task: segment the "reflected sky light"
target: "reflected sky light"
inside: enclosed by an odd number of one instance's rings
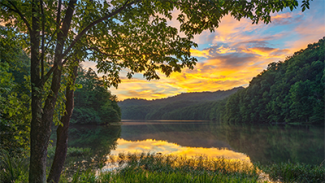
[[[222,157],[227,159],[244,160],[250,161],[249,157],[245,154],[226,149],[213,148],[193,147],[184,147],[179,145],[175,143],[171,143],[166,141],[149,139],[138,141],[129,141],[121,138],[117,140],[117,145],[116,149],[111,151],[111,155],[117,155],[120,153],[142,153],[142,152],[146,153],[150,152],[151,153],[158,153],[176,155],[192,157],[200,156],[215,157]]]

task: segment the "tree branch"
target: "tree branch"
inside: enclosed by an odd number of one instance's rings
[[[99,48],[95,47],[91,47],[86,50],[94,50],[104,55],[111,57],[121,57],[126,56],[141,55],[157,55],[159,54],[148,53],[134,54],[117,55],[115,54],[116,55],[112,54],[109,54],[102,52]]]
[[[31,32],[31,28],[30,25],[24,16],[18,9],[11,1],[7,1],[14,7],[14,9],[7,5],[1,2],[0,3],[1,4],[6,7],[8,8],[8,10],[12,11],[18,14],[24,22],[26,25],[29,32]]]
[[[65,51],[62,56],[62,58],[66,57],[66,56],[70,51],[74,45],[75,45],[77,41],[79,41],[84,34],[92,27],[106,19],[107,19],[119,13],[125,9],[127,7],[137,2],[142,1],[140,0],[135,0],[135,1],[128,3],[128,1],[120,8],[106,16],[103,17],[91,23],[80,32],[73,41],[70,45]],[[42,83],[45,83],[46,81],[54,71],[55,70],[57,69],[58,65],[54,65],[48,72],[44,77],[42,80]],[[63,65],[67,62],[68,59],[67,58],[60,64]]]
[[[60,20],[61,12],[61,8],[62,0],[59,0],[58,7],[58,11],[56,21],[56,25],[57,23],[56,29],[52,35],[51,39],[49,39],[51,40],[47,42],[47,46],[44,47],[46,47],[45,49],[45,53],[47,49],[49,44],[51,43],[55,35],[60,28],[60,24],[61,24]]]
[[[112,13],[97,20],[91,23],[82,30],[75,38],[70,45],[65,51],[63,54],[63,56],[64,58],[67,54],[72,48],[76,43],[76,42],[80,40],[83,35],[92,27],[106,19],[107,19],[119,13],[125,9],[127,7],[141,0],[136,0],[134,1],[129,3],[125,3],[123,6]]]
[[[63,1],[59,0],[58,7],[57,19],[56,20],[57,25],[56,30],[59,30],[60,26],[60,22],[61,12],[61,2]]]

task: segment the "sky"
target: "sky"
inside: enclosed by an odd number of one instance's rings
[[[183,69],[181,73],[172,73],[168,78],[159,72],[160,79],[148,81],[140,74],[136,74],[132,79],[127,79],[123,73],[121,73],[122,82],[117,89],[113,88],[108,89],[121,100],[129,98],[141,98],[150,100],[155,99],[164,98],[182,93],[209,91],[226,90],[241,86],[247,87],[251,79],[267,68],[268,64],[273,62],[284,61],[286,57],[291,55],[295,52],[300,50],[306,48],[308,44],[312,44],[325,36],[325,0],[315,0],[310,3],[310,9],[302,12],[300,7],[292,11],[288,9],[277,13],[273,13],[271,17],[271,23],[267,24],[259,23],[258,25],[254,24],[248,19],[242,19],[238,21],[229,16],[223,17],[219,26],[214,32],[204,31],[200,34],[195,36],[194,40],[199,47],[191,49],[191,54],[197,58],[198,62],[193,70],[187,69]],[[172,26],[179,27],[179,23],[174,19],[167,23]],[[95,68],[96,63],[86,62],[82,66]],[[177,15],[177,10],[172,13]]]

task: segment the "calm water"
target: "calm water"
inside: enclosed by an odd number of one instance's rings
[[[192,156],[200,155],[218,157],[222,156],[223,158],[248,160],[254,163],[259,162],[263,164],[285,162],[298,162],[319,165],[324,159],[324,126],[300,125],[302,126],[292,125],[233,125],[219,124],[215,122],[203,121],[129,121],[125,120],[120,123],[108,126],[74,126],[70,127],[69,136],[69,147],[88,148],[88,155],[68,156],[66,162],[67,166],[72,166],[81,168],[100,168],[105,166],[105,162],[109,154],[117,154],[121,152],[157,152],[165,154],[172,154]]]

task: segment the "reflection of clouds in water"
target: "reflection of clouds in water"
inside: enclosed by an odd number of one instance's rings
[[[111,155],[116,155],[120,153],[139,153],[144,152],[168,154],[185,156],[185,155],[190,157],[193,156],[198,156],[219,157],[223,157],[229,159],[246,160],[250,160],[248,156],[242,153],[235,152],[231,150],[225,149],[212,148],[192,147],[183,147],[179,145],[174,143],[170,143],[166,141],[156,140],[149,139],[141,141],[130,141],[122,139],[117,139],[117,146],[115,150],[111,151]]]

